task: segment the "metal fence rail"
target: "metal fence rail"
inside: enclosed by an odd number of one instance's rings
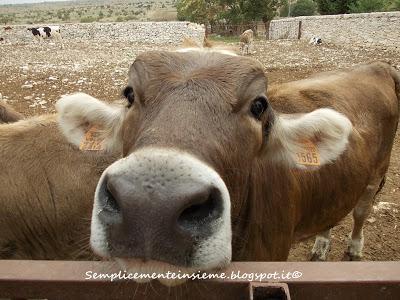
[[[192,281],[176,287],[167,288],[156,281],[150,283],[138,284],[131,280],[121,281],[111,281],[107,279],[85,279],[88,271],[111,274],[120,270],[112,263],[108,262],[51,261],[20,261],[6,260],[0,262],[0,298],[27,299],[25,298],[44,299],[131,299],[252,299],[289,299],[285,292],[285,285],[277,285],[273,282],[287,283],[291,300],[302,299],[338,299],[342,300],[351,299],[400,299],[400,262],[239,262],[233,263],[224,273],[230,276],[234,274],[279,274],[297,274],[296,278],[264,279],[261,284],[257,281],[251,282],[246,278],[204,280]]]

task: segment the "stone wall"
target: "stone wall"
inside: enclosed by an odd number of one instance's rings
[[[301,22],[300,34],[301,38],[309,40],[312,36],[317,36],[321,37],[323,41],[339,44],[348,44],[360,46],[373,46],[388,49],[400,49],[400,12],[383,12],[379,13],[348,14],[340,15],[313,16],[290,18],[275,20],[271,21],[269,39],[298,39],[300,20]]]
[[[83,41],[94,40],[98,42],[109,42],[116,41],[155,44],[180,44],[184,38],[190,38],[202,43],[205,33],[205,28],[197,24],[185,22],[119,22],[117,23],[90,23],[60,24],[61,33],[64,40],[79,41]],[[15,25],[11,31],[5,32],[0,32],[0,37],[4,37],[6,42],[16,43],[21,42],[35,42],[31,32],[26,28],[48,25],[50,24],[39,24],[37,25]]]

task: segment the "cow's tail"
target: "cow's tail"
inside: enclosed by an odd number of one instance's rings
[[[398,113],[400,116],[400,72],[393,67],[391,66],[389,69],[390,74],[394,81],[395,87],[395,92],[397,97],[398,103]],[[399,120],[397,120],[397,128],[399,128]]]
[[[393,67],[391,67],[390,70],[390,74],[392,77],[394,81],[395,85],[395,89],[397,97],[397,98],[399,101],[399,111],[400,109],[400,72],[398,71]]]

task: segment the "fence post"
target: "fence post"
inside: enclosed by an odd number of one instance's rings
[[[270,38],[270,28],[271,20],[269,20],[264,23],[265,25],[265,32],[266,40],[269,40]]]
[[[302,20],[299,21],[298,32],[298,39],[302,38],[301,37],[302,25]]]

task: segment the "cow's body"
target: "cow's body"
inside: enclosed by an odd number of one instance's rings
[[[99,177],[101,173],[113,160],[111,156],[97,152],[82,152],[68,143],[59,130],[55,115],[48,115],[20,121],[16,123],[0,125],[0,200],[1,204],[0,215],[0,259],[64,259],[91,258],[91,253],[88,247],[88,236],[93,193]]]
[[[392,68],[383,62],[358,67],[351,71],[339,71],[319,74],[308,79],[272,86],[268,93],[271,104],[277,111],[284,113],[300,113],[309,112],[322,107],[330,107],[348,116],[354,127],[346,152],[333,164],[325,166],[317,171],[296,171],[277,168],[271,176],[267,170],[274,167],[269,164],[264,164],[264,172],[253,172],[254,182],[258,181],[262,187],[249,203],[257,203],[248,232],[250,240],[262,240],[266,242],[262,248],[258,243],[253,255],[247,256],[253,251],[245,251],[245,256],[239,258],[248,260],[259,259],[261,255],[266,260],[287,259],[291,241],[302,239],[330,229],[354,208],[356,222],[364,221],[370,210],[373,198],[378,190],[389,165],[390,155],[399,117],[399,102],[395,92],[399,93],[399,77]],[[263,222],[263,216],[259,213],[266,210],[271,211],[271,216],[278,219],[263,228],[263,231],[257,230]],[[355,250],[351,253],[353,244],[362,239],[362,233],[358,232],[355,242],[349,241],[350,252],[356,260],[360,254]],[[265,201],[255,200],[263,197],[265,194]],[[257,178],[264,178],[264,185]],[[286,238],[282,239],[283,232]],[[357,232],[361,228],[355,228]]]
[[[23,115],[21,114],[16,111],[4,101],[2,100],[0,100],[0,124],[5,123],[10,123],[15,122],[19,120],[23,119]]]

